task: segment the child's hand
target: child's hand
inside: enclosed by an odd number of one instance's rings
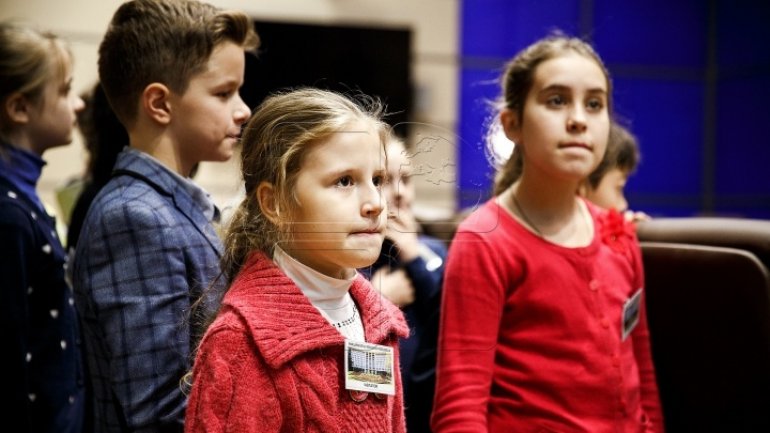
[[[643,221],[651,220],[651,217],[644,212],[638,211],[627,210],[623,212],[625,220],[629,222],[636,223]]]
[[[397,210],[388,220],[388,229],[385,236],[394,242],[399,252],[399,259],[403,262],[408,262],[419,256],[419,242],[417,237],[418,229],[418,225],[412,213],[407,209],[402,208]]]
[[[411,281],[403,269],[399,269],[392,272],[389,268],[385,267],[378,270],[372,277],[372,284],[384,297],[400,308],[412,304],[415,299],[414,288]]]

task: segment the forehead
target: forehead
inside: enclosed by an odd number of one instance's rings
[[[607,91],[607,78],[602,69],[593,58],[572,51],[568,51],[542,62],[535,71],[533,83],[533,90],[541,90],[548,87],[559,86],[578,89]]]
[[[339,130],[330,134],[324,138],[320,139],[315,145],[310,148],[308,153],[311,158],[324,158],[341,163],[356,157],[364,155],[375,155],[384,162],[384,148],[379,131],[373,123],[361,119],[357,119]]]
[[[191,78],[196,78],[216,80],[223,80],[239,78],[243,75],[245,64],[245,53],[242,47],[230,41],[225,41],[214,47],[201,72]]]
[[[65,82],[69,79],[73,69],[72,58],[69,51],[58,43],[52,42],[50,52],[51,50],[50,64],[52,76],[57,83]]]

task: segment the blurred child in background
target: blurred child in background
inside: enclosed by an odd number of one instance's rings
[[[101,84],[97,82],[84,97],[85,109],[78,114],[78,124],[84,139],[85,147],[89,154],[85,178],[71,215],[67,235],[67,248],[73,250],[76,246],[77,242],[85,216],[91,203],[96,195],[111,177],[114,165],[118,155],[130,143],[127,132],[110,107]]]
[[[410,336],[400,341],[400,361],[403,374],[404,398],[406,409],[407,431],[426,432],[430,430],[429,424],[435,386],[435,368],[441,287],[447,250],[441,240],[422,234],[412,210],[415,194],[412,162],[403,140],[392,135],[386,146],[388,181],[384,188],[389,214],[388,227],[379,259],[369,268],[364,268],[360,271],[371,280],[374,287],[386,298],[402,309],[410,328]]]
[[[581,195],[600,207],[607,209],[612,209],[625,215],[628,220],[638,221],[648,219],[648,215],[638,211],[634,212],[628,209],[628,202],[625,196],[624,189],[629,176],[634,173],[639,163],[640,156],[637,141],[631,132],[617,122],[612,122],[606,152],[599,165],[580,186],[579,191]]]

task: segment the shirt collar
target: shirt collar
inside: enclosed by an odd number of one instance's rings
[[[300,262],[292,257],[276,244],[274,249],[273,260],[276,264],[301,290],[309,299],[313,305],[323,308],[333,309],[339,307],[347,301],[348,291],[356,276],[355,272],[349,279],[339,279],[328,276],[317,271]]]
[[[37,194],[36,190],[36,186],[46,162],[38,155],[32,152],[9,145],[2,144],[8,151],[8,159],[0,157],[0,175],[6,179],[39,206],[40,210],[45,212],[44,207]]]
[[[173,178],[178,183],[180,187],[188,193],[194,202],[198,205],[205,216],[210,221],[219,222],[220,218],[220,212],[211,199],[209,194],[189,178],[182,176],[168,167],[156,158],[144,152],[138,150],[134,148],[129,147],[124,151],[135,154],[138,157],[150,163],[159,167]]]

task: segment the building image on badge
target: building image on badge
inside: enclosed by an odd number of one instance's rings
[[[391,356],[388,352],[372,351],[363,351],[351,349],[349,353],[349,373],[360,380],[365,377],[372,381],[376,377],[376,381],[380,383],[392,383],[392,361]]]

